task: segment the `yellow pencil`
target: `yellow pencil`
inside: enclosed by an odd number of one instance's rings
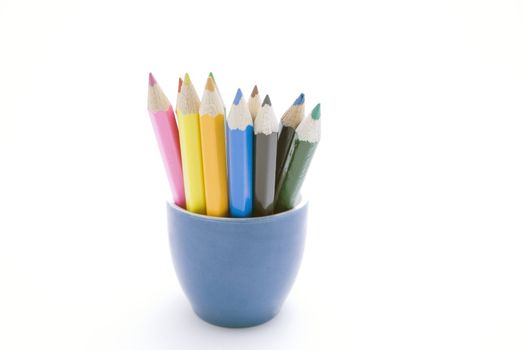
[[[210,75],[207,80],[206,86],[203,94],[199,112],[200,116],[200,127],[204,176],[206,205],[207,215],[223,217],[228,216],[228,197],[227,180],[224,123],[224,107],[213,79]]]
[[[204,185],[201,147],[200,136],[199,113],[200,102],[194,87],[191,82],[189,75],[186,72],[184,80],[178,95],[176,108],[177,112],[181,151],[183,169],[184,187],[186,198],[186,209],[192,212],[206,215],[205,189]]]

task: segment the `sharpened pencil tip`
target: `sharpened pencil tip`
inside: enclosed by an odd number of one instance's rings
[[[179,77],[178,86],[178,93],[182,92],[181,91],[181,90],[183,83],[183,79],[182,81],[181,77]]]
[[[184,83],[185,85],[189,85],[191,84],[191,80],[188,73],[185,73],[184,79]]]
[[[302,92],[296,100],[295,99],[294,105],[302,105],[304,103],[305,99],[304,95]]]
[[[238,88],[236,95],[234,99],[234,105],[238,105],[240,101],[243,96],[242,92],[240,88]]]
[[[150,86],[154,86],[156,83],[157,85],[157,83],[153,75],[151,74],[153,73],[149,73],[149,84]]]
[[[209,76],[206,83],[205,89],[212,92],[213,90],[214,92],[214,82],[212,77],[210,76]]]
[[[208,77],[209,75],[210,79],[211,77],[214,82],[215,80],[214,76],[212,72],[211,73],[210,71]]]
[[[252,91],[250,96],[252,97],[256,97],[254,96],[258,95],[258,90],[257,85],[255,85]]]
[[[311,113],[311,115],[312,119],[317,120],[319,120],[321,115],[320,103],[318,103],[314,108]]]
[[[271,99],[270,101],[269,95],[266,95],[263,101],[262,106],[262,107],[266,105],[272,106]]]

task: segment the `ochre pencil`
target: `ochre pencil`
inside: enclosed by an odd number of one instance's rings
[[[224,107],[216,87],[213,79],[209,75],[202,97],[200,108],[200,126],[204,180],[205,187],[206,209],[207,215],[222,217],[228,216],[228,195],[225,142],[224,111]]]
[[[252,118],[254,122],[261,107],[261,103],[260,99],[257,85],[255,85],[252,91],[248,101],[248,106],[251,117]]]

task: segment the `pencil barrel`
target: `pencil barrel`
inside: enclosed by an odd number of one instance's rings
[[[296,138],[293,142],[283,169],[281,178],[277,186],[277,193],[276,212],[280,212],[288,210],[294,207],[299,196],[300,190],[317,146],[317,143],[313,143],[306,141],[301,141]]]
[[[225,146],[225,140],[224,115],[212,116],[204,115],[200,117],[200,124],[204,177],[205,189],[206,207],[207,215],[223,217],[228,216],[228,205],[227,176]]]
[[[201,151],[199,119],[198,114],[180,115],[179,112],[178,118],[180,133],[180,141],[183,169],[184,185],[187,210],[195,213],[206,214],[205,191],[204,187],[203,170]]]
[[[294,128],[287,126],[282,126],[278,136],[277,154],[276,165],[276,182],[280,179],[285,163],[287,157],[296,133]]]
[[[253,176],[252,172],[253,164],[253,127],[250,125],[243,130],[237,129],[230,129],[227,125],[227,155],[229,190],[229,212],[231,217],[248,217],[252,216],[253,190]]]
[[[183,180],[183,175],[181,155],[180,151],[179,132],[177,127],[173,109],[170,105],[167,111],[150,112],[150,116],[151,120],[166,172],[173,197],[174,203],[182,208],[186,208],[186,203]]]
[[[255,135],[255,150],[254,179],[254,216],[263,216],[272,214],[274,206],[275,180],[276,162],[277,142],[278,132],[274,132],[268,135],[261,133]]]

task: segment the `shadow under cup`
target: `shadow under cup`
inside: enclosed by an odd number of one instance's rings
[[[169,234],[172,259],[179,281],[195,312],[201,319],[215,325],[227,327],[246,327],[258,325],[272,319],[279,311],[293,284],[299,269],[303,252],[306,234],[307,202],[302,200],[300,204],[288,211],[270,216],[246,218],[219,218],[194,214],[171,204],[167,204]]]

